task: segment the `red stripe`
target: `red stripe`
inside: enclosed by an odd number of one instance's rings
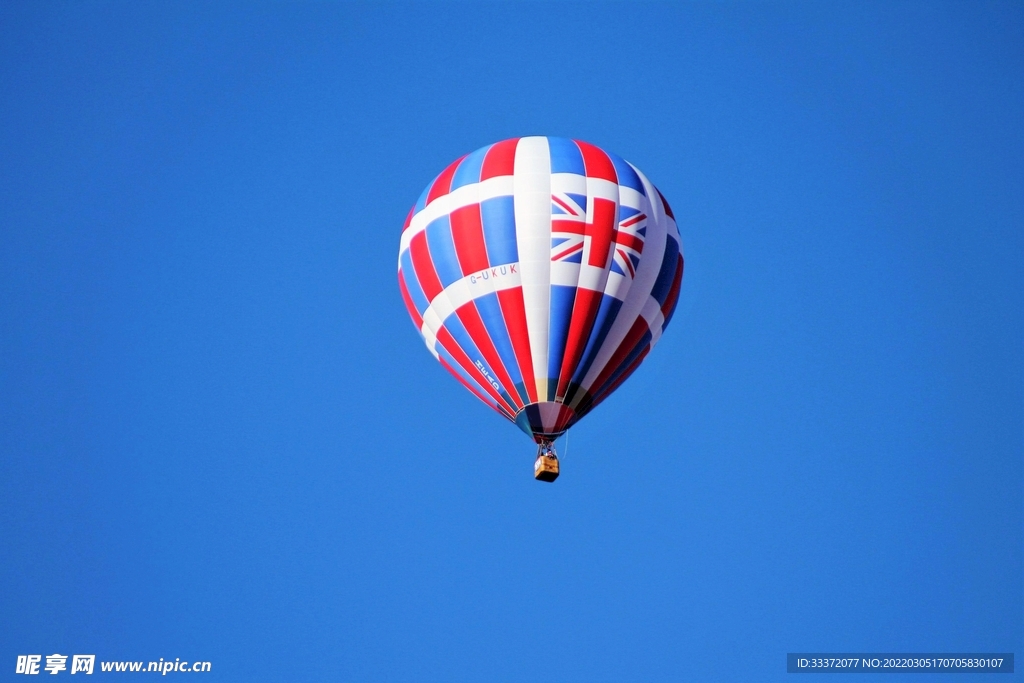
[[[447,167],[437,178],[434,182],[428,194],[426,203],[429,204],[437,198],[449,193],[452,178],[456,170],[466,155],[464,155]]]
[[[631,260],[627,254],[621,249],[617,249],[617,252],[621,257],[629,271],[631,278],[635,276],[634,268]]]
[[[459,262],[464,276],[482,270],[489,266],[482,226],[479,203],[457,209],[450,214],[450,220],[452,237]]]
[[[493,144],[486,154],[481,168],[481,181],[492,177],[513,175],[514,168],[515,153],[519,138],[514,138]]]
[[[579,216],[578,211],[571,207],[556,196],[552,195],[552,200],[564,209],[568,213],[575,216]]]
[[[506,402],[504,398],[497,392],[459,346],[446,328],[442,326],[437,335],[437,340],[466,372],[470,376],[476,378],[479,384],[496,403],[511,415],[515,415],[517,410]]]
[[[566,256],[572,253],[583,249],[583,243],[581,242],[560,253],[553,257],[552,256],[552,261],[557,261]]]
[[[620,227],[629,227],[637,223],[646,218],[645,214],[640,213],[620,223]]]
[[[410,251],[416,276],[428,302],[432,302],[435,297],[443,290],[442,286],[435,271],[426,241],[426,231],[422,231],[413,237],[410,244]]]
[[[681,253],[677,259],[677,266],[672,285],[664,303],[661,308],[662,314],[665,319],[669,317],[676,304],[679,295],[684,264]]]
[[[538,402],[527,324],[522,289],[518,287],[497,291],[498,299],[519,367],[530,401]]]
[[[625,232],[619,231],[615,231],[613,237],[614,242],[619,245],[630,248],[640,253],[641,253],[644,245],[644,241],[635,235]]]
[[[513,399],[517,403],[516,407],[521,409],[522,405],[513,381],[506,370],[474,303],[472,301],[465,304],[456,310],[456,314],[466,329],[470,337],[483,356],[483,360],[490,366],[490,370],[495,374],[498,382]]]
[[[673,213],[669,205],[664,196],[656,187],[655,189],[665,209],[666,214],[674,220],[675,220]]]
[[[553,233],[558,232],[562,232],[581,235],[585,234],[586,227],[586,223],[582,221],[574,221],[553,219],[551,223]]]
[[[562,404],[555,425],[555,429],[557,432],[561,432],[567,429],[575,420],[575,412],[568,406]]]
[[[649,343],[639,354],[626,370],[620,374],[618,378],[609,386],[601,389],[594,396],[591,408],[597,405],[612,393],[627,379],[631,376],[640,365],[649,353],[651,348]]]
[[[586,235],[591,236],[590,249],[587,261],[589,265],[603,268],[607,268],[613,234],[615,230],[615,222],[617,210],[616,202],[601,198],[594,198],[594,220],[586,225]]]
[[[590,335],[603,293],[581,287],[577,288],[570,325],[567,335],[566,346],[561,365],[556,393],[556,400],[564,397],[569,382],[578,364]]]
[[[402,273],[400,269],[398,278],[401,295],[408,311],[418,331],[422,328],[422,319],[417,310],[405,284],[403,273]]]
[[[509,418],[507,414],[492,403],[478,388],[466,381],[460,373],[456,370],[443,358],[439,358],[441,363],[460,383],[480,400],[494,410],[504,417]]]
[[[648,324],[642,316],[638,316],[628,333],[591,386],[597,391],[601,388],[621,365],[649,330]]]
[[[614,168],[614,164],[604,151],[597,147],[588,143],[580,141],[575,141],[582,153],[585,165],[586,175],[590,177],[605,179],[617,183],[617,176]]]

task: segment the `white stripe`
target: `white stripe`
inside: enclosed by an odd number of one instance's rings
[[[641,316],[645,319],[652,335],[651,346],[653,347],[661,336],[664,320],[660,305],[655,298],[649,296],[645,305],[641,312]]]
[[[591,237],[585,237],[584,244],[583,262],[580,267],[580,272],[578,280],[578,287],[598,291],[603,291],[609,270],[603,267],[592,266],[587,263],[590,253],[591,241]],[[611,257],[611,249],[608,256]]]
[[[641,193],[629,187],[623,186],[619,186],[619,201],[620,205],[644,211],[648,201],[646,197]]]
[[[604,292],[606,294],[621,301],[625,299],[631,284],[632,280],[618,273],[609,271],[608,278]]]
[[[568,193],[585,196],[587,195],[587,178],[583,175],[571,173],[554,173],[550,175],[552,193]],[[556,214],[555,217],[559,219],[567,219],[571,220],[572,216]]]
[[[626,336],[635,321],[642,313],[658,276],[665,250],[669,226],[668,220],[658,200],[647,201],[644,209],[648,216],[644,249],[639,261],[633,281],[629,288],[622,306],[594,361],[583,380],[582,386],[589,391],[597,378]],[[640,171],[634,167],[644,185],[648,198],[657,196],[657,191]],[[574,409],[583,396],[582,391],[573,403]]]
[[[641,193],[630,187],[618,185],[611,181],[573,173],[554,173],[550,175],[552,193],[569,193],[612,200],[617,200],[623,205],[638,208],[642,206],[646,199]],[[555,216],[559,218],[568,218],[568,216]]]
[[[437,334],[447,318],[464,305],[482,296],[521,285],[521,281],[518,262],[486,269],[466,276],[451,284],[433,299],[424,314],[420,332],[431,352],[435,351]]]
[[[550,284],[572,287],[577,287],[580,264],[560,262],[552,262],[550,268]]]
[[[460,187],[451,193],[440,196],[411,218],[410,226],[401,234],[399,258],[409,247],[413,238],[422,231],[433,221],[457,209],[493,198],[513,195],[513,176],[498,176]]]
[[[519,139],[516,149],[514,164],[514,211],[526,320],[538,396],[543,400],[547,397],[547,373],[550,300],[551,200],[550,154],[547,139],[543,137],[527,137]]]
[[[617,205],[619,201],[619,190],[620,186],[616,183],[608,180],[592,177],[586,177],[587,187],[588,204],[590,204],[594,198],[601,198],[615,201]],[[591,207],[588,206],[588,212]]]

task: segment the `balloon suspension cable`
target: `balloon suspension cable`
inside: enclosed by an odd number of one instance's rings
[[[538,444],[538,457],[542,456],[557,457],[554,447],[554,440],[544,440]]]

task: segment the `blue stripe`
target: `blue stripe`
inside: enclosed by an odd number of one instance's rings
[[[549,380],[547,401],[554,401],[555,397],[573,311],[574,302],[577,288],[561,285],[551,285],[550,290],[550,311],[548,357],[548,374]]]
[[[625,160],[613,153],[606,152],[613,163],[617,176],[619,185],[629,187],[637,191],[646,196],[642,181],[636,172]]]
[[[664,320],[662,326],[662,332],[666,329],[674,314],[678,306],[678,297],[676,302],[664,317]],[[678,268],[673,270],[673,281],[674,281]],[[678,258],[677,261],[678,264]]]
[[[582,264],[582,258],[583,250],[580,250],[569,256],[558,260],[561,261],[559,262]]]
[[[484,157],[493,145],[489,145],[474,152],[466,157],[458,167],[453,177],[451,185],[451,191],[463,186],[479,182]]]
[[[527,407],[521,410],[516,417],[515,424],[532,439],[534,435],[529,420],[529,405]]]
[[[474,300],[478,311],[490,338],[499,356],[506,371],[512,380],[523,404],[529,403],[529,399],[516,358],[510,337],[508,333],[498,298],[497,293],[489,293]]]
[[[544,428],[539,407],[537,404],[530,404],[525,408],[525,412],[531,431],[535,433],[544,433]]]
[[[420,196],[416,203],[414,210],[414,215],[420,212],[425,208],[430,189],[432,186],[434,181],[431,181],[423,191]]]
[[[571,193],[566,193],[566,196],[573,200],[579,210],[578,216],[586,216],[588,201],[587,195],[583,195]]]
[[[602,395],[606,388],[612,386],[616,381],[635,360],[651,341],[652,335],[649,329],[639,341],[629,354],[608,379],[599,389],[592,394],[596,401],[603,400],[604,396]]]
[[[585,167],[582,154],[575,142],[569,139],[557,137],[548,137],[552,173],[573,173],[585,176]]]
[[[401,256],[401,273],[408,291],[421,317],[425,314],[429,304],[415,274],[411,257],[411,250],[407,249]]]
[[[443,325],[449,332],[472,363],[480,363],[488,375],[499,384],[498,393],[513,407],[516,403],[501,384],[493,370],[486,362],[476,345],[456,314],[452,314],[444,321]]]
[[[425,230],[427,243],[431,259],[443,288],[445,288],[463,277],[456,253],[452,236],[449,217],[447,214],[432,221]]]
[[[641,213],[641,211],[635,208],[626,206],[621,204],[619,207],[618,219],[619,223],[621,223],[629,218],[637,215]]]
[[[481,203],[481,217],[489,264],[493,266],[514,263],[519,260],[516,233],[514,206],[513,196],[505,196],[486,200]]]
[[[438,353],[462,379],[479,390],[485,402],[489,405],[497,409],[497,404],[480,384],[478,380],[468,375],[462,367],[446,349],[439,343],[435,347]]]
[[[573,382],[581,384],[596,358],[622,306],[622,301],[602,293],[602,300],[590,335],[580,361],[572,377]]]
[[[663,304],[671,287],[675,272],[675,268],[679,251],[679,245],[670,234],[666,239],[666,243],[665,252],[659,273],[650,295],[657,300],[659,306]]]

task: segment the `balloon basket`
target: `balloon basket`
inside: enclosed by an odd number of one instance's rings
[[[534,465],[534,476],[536,480],[546,482],[553,482],[559,475],[559,462],[552,448],[542,446]]]

